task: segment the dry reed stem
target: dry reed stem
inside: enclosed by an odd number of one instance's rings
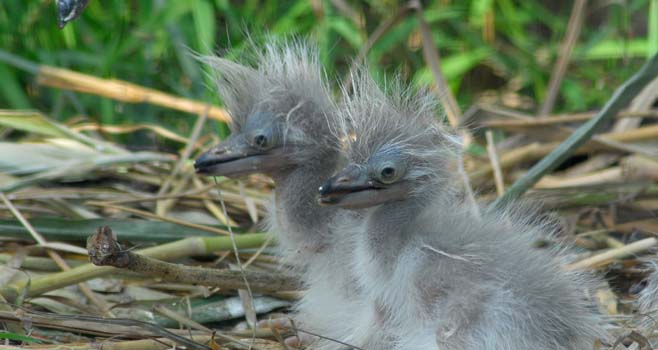
[[[570,123],[584,122],[595,116],[597,112],[584,112],[565,115],[555,115],[546,117],[522,119],[511,119],[487,120],[482,122],[481,126],[485,128],[498,128],[513,131],[522,131],[527,128],[535,128]],[[658,119],[658,110],[652,110],[643,112],[631,112],[627,111],[618,113],[615,117],[616,119],[629,118],[647,118]],[[495,109],[484,105],[479,108],[490,113],[507,116],[512,116],[516,118],[520,116],[525,117],[527,116],[516,111],[510,111],[496,106]]]
[[[103,226],[93,235],[89,237],[87,244],[90,259],[96,266],[110,266],[125,269],[152,277],[158,277],[164,281],[184,284],[201,285],[231,290],[235,290],[245,288],[245,279],[249,281],[249,286],[256,291],[265,292],[270,292],[299,289],[300,285],[294,278],[280,273],[244,271],[235,271],[204,268],[168,263],[141,255],[125,249],[118,243],[111,229],[107,226]]]
[[[624,177],[634,179],[644,179],[658,181],[658,161],[643,156],[633,155],[621,160],[620,166],[621,166]]]
[[[653,80],[646,85],[634,98],[631,102],[628,110],[634,112],[638,112],[647,110],[652,107],[658,95],[658,78],[654,72],[653,76]],[[613,154],[603,154],[590,158],[574,170],[582,169],[582,168],[594,170],[604,168],[617,161],[619,155]],[[643,120],[639,118],[624,118],[615,121],[615,123],[611,129],[612,132],[620,132],[629,131],[638,128]],[[656,57],[654,57],[648,59],[651,61]]]
[[[648,150],[644,148],[631,145],[628,145],[609,139],[602,135],[593,135],[590,140],[597,146],[601,146],[609,148],[611,150],[632,153],[637,153],[646,155],[650,157],[658,157],[658,152]],[[488,106],[485,110],[495,113],[502,113],[516,119],[520,119],[520,121],[530,122],[545,118],[534,118],[521,112],[509,110],[498,107]],[[574,129],[558,125],[549,124],[545,126],[551,127],[551,131],[555,131],[558,137],[568,138],[574,131]]]
[[[209,199],[202,199],[202,201],[207,210],[220,222],[224,225],[229,226],[238,226],[237,223],[228,216],[225,216],[222,210],[216,205],[214,201],[208,198]],[[200,190],[209,187],[204,185],[198,177],[194,177],[192,180],[193,185]],[[212,187],[215,187],[217,185],[211,184]]]
[[[640,231],[641,232],[651,233],[653,235],[658,235],[658,220],[655,218],[646,219],[636,220],[615,225],[614,228],[617,232],[630,234],[631,233]]]
[[[129,319],[112,319],[81,315],[61,315],[49,313],[35,312],[27,312],[21,309],[15,312],[0,311],[0,320],[4,320],[5,322],[22,323],[28,320],[33,325],[48,328],[68,330],[78,332],[108,336],[115,336],[144,338],[158,336],[166,337],[177,344],[190,349],[203,350],[211,350],[206,346],[188,339],[157,325],[145,322]]]
[[[412,0],[408,2],[408,7],[415,10],[422,42],[423,54],[426,63],[429,67],[434,79],[436,92],[444,110],[446,116],[451,127],[456,129],[459,127],[462,114],[461,110],[449,86],[441,69],[438,48],[433,41],[430,27],[424,17],[423,6],[419,0]],[[468,174],[464,171],[464,158],[459,156],[458,163],[458,173],[464,187],[465,193],[471,205],[472,210],[479,216],[479,210]],[[472,137],[467,130],[460,130],[459,133],[462,138],[463,146],[466,147],[472,142]]]
[[[650,237],[626,245],[622,247],[608,250],[577,262],[567,265],[566,269],[572,270],[577,269],[585,269],[600,268],[610,263],[614,260],[636,254],[650,249],[658,244],[658,239],[654,237]]]
[[[226,230],[222,229],[200,224],[197,224],[186,221],[168,217],[160,216],[147,211],[116,205],[90,201],[86,203],[88,205],[109,208],[115,209],[127,212],[143,217],[177,224],[210,232],[215,233],[222,235],[227,235],[230,233]]]
[[[617,182],[623,179],[621,167],[612,167],[610,168],[595,172],[578,176],[562,177],[547,175],[535,184],[534,188],[547,188],[570,187],[588,185],[600,184],[612,182]]]
[[[65,69],[42,65],[38,68],[38,83],[46,86],[92,94],[128,103],[147,103],[169,108],[197,115],[201,115],[206,109],[210,118],[224,122],[229,122],[231,118],[223,109],[203,103],[167,94],[154,89],[144,87],[124,81],[115,79],[104,79]]]
[[[493,133],[488,129],[485,133],[487,144],[487,151],[493,172],[497,193],[499,197],[503,195],[505,190],[504,187],[504,183],[502,171],[500,168],[500,166],[495,145],[493,138]]]
[[[14,215],[28,231],[35,241],[40,245],[45,245],[48,243],[13,205],[9,199],[0,191],[0,198]],[[90,289],[87,285],[88,284],[80,282],[78,286],[80,290],[98,309],[101,313],[110,317],[114,317],[113,313],[109,310],[109,306]],[[65,260],[55,251],[51,249],[46,250],[47,255],[51,258],[60,269],[64,271],[70,271],[71,269]]]
[[[175,349],[177,344],[171,340],[166,338],[157,338],[153,339],[148,339],[121,341],[115,340],[103,340],[86,343],[73,343],[49,344],[31,345],[18,347],[14,348],[10,347],[3,347],[3,349],[18,349],[23,350],[27,349],[44,350],[88,350],[92,349],[113,350],[168,350]],[[212,339],[212,335],[191,335],[190,340],[203,344],[209,343]]]
[[[207,119],[208,113],[208,109],[205,109],[204,111],[196,121],[191,132],[187,143],[173,169],[158,190],[157,195],[162,195],[169,191],[171,184],[178,175],[189,158],[200,135],[203,127]],[[156,214],[162,216],[166,216],[166,214],[175,203],[176,198],[163,201],[156,201]],[[171,192],[170,194],[178,193],[185,186],[181,184],[178,188]]]
[[[237,338],[214,331],[212,329],[208,328],[197,322],[174,311],[169,309],[162,305],[156,305],[153,310],[166,317],[176,321],[181,325],[186,326],[191,329],[194,329],[210,333],[212,333],[214,338],[218,338],[228,342],[230,342],[241,345],[246,348],[250,348],[256,350],[266,350],[260,346],[256,346],[252,343],[247,343]]]
[[[187,143],[188,139],[165,128],[157,125],[147,124],[114,125],[102,125],[94,123],[84,123],[71,126],[71,130],[78,132],[83,131],[100,131],[109,134],[119,134],[132,133],[143,129],[149,130],[167,139],[182,143]]]
[[[560,144],[559,142],[553,142],[551,143],[533,143],[510,151],[500,156],[500,165],[502,169],[506,169],[520,163],[537,159],[542,157],[548,154]],[[651,125],[631,130],[617,133],[606,133],[599,135],[600,137],[619,142],[630,142],[655,139],[658,138],[658,125]],[[470,174],[471,180],[476,182],[481,180],[492,173],[493,169],[490,164],[484,163],[481,167]],[[593,141],[589,141],[577,149],[576,154],[580,154],[589,152],[600,149],[600,146],[596,147],[593,143]]]
[[[193,237],[136,251],[141,254],[155,259],[169,261],[191,256],[202,256],[216,251],[233,249],[232,240],[228,237]],[[32,279],[26,293],[26,297],[33,297],[47,292],[90,279],[104,276],[117,270],[111,267],[99,267],[92,264],[85,264],[67,271],[55,273]],[[235,240],[240,248],[257,248],[266,240],[267,234],[243,234],[235,236]],[[18,281],[5,286],[0,286],[0,294],[10,299],[14,299],[23,292],[28,285],[26,281]]]
[[[455,128],[460,125],[459,121],[461,115],[461,111],[453,94],[440,68],[440,56],[437,48],[433,41],[430,28],[424,17],[422,4],[417,0],[411,0],[408,6],[416,11],[416,15],[423,45],[423,52],[426,62],[430,69],[434,78],[436,91],[439,98],[445,110],[446,116],[451,126]]]
[[[153,307],[153,310],[168,318],[169,318],[179,323],[180,325],[185,326],[190,329],[193,329],[208,332],[212,332],[212,330],[193,320],[172,310],[169,309],[163,305],[159,304]]]

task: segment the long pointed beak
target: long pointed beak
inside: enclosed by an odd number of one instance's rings
[[[335,205],[348,208],[360,208],[369,206],[370,198],[374,196],[377,191],[383,188],[381,184],[375,182],[370,179],[366,170],[354,165],[349,165],[337,174],[327,180],[319,189],[318,203],[321,205]]]
[[[329,200],[342,194],[369,189],[375,185],[369,181],[364,171],[355,166],[348,166],[337,174],[325,181],[323,185],[318,189],[321,199],[325,199]]]
[[[343,208],[354,209],[358,209],[370,207],[406,198],[409,194],[410,190],[410,184],[406,181],[386,185],[373,180],[369,175],[367,169],[351,164],[332,177],[327,180],[318,190],[319,192],[318,203],[324,206],[335,205]]]
[[[209,150],[196,159],[194,166],[197,173],[203,175],[218,175],[230,177],[237,177],[254,173],[267,173],[285,166],[290,165],[283,148],[275,148],[265,151],[255,149],[248,144],[243,137],[237,135],[231,137],[219,144]]]

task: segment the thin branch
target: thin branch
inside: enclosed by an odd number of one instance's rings
[[[207,119],[208,113],[208,108],[196,120],[188,141],[173,169],[168,176],[163,182],[157,193],[158,196],[163,195],[169,191],[173,182],[178,175],[185,164],[189,159],[194,148],[195,144],[199,137]],[[155,211],[157,215],[166,216],[167,211],[176,203],[176,199],[167,199],[169,200],[157,201],[156,204],[156,209]],[[175,194],[179,191],[174,190],[170,194]]]
[[[117,241],[116,237],[108,226],[101,226],[95,234],[89,237],[87,245],[91,262],[98,266],[111,266],[137,272],[150,277],[158,277],[167,282],[173,282],[185,284],[201,285],[233,290],[245,288],[246,284],[240,271],[221,270],[175,264],[147,257],[123,248]],[[298,282],[290,276],[280,274],[260,272],[244,271],[244,278],[248,279],[250,284],[256,291],[271,292],[286,290],[297,290],[300,286]]]
[[[116,100],[129,103],[148,103],[186,112],[198,115],[208,108],[208,116],[213,119],[225,122],[230,121],[230,117],[224,109],[214,106],[210,106],[206,103],[183,98],[169,94],[160,91],[124,81],[115,79],[103,79],[93,76],[65,69],[44,65],[39,65],[0,49],[0,62],[4,62],[33,74],[36,74],[38,83],[47,86],[97,95]]]
[[[156,305],[154,308],[155,311],[166,317],[176,321],[180,324],[186,326],[190,328],[207,332],[212,333],[214,337],[221,339],[225,341],[234,343],[238,344],[246,348],[250,347],[255,350],[265,350],[264,348],[260,347],[253,346],[253,344],[248,344],[235,337],[223,334],[206,327],[201,324],[174,311],[167,308],[163,305]]]
[[[360,63],[364,62],[367,54],[376,42],[402,19],[406,16],[411,8],[406,5],[404,5],[398,9],[394,15],[381,22],[378,26],[368,38],[366,42],[359,51],[353,64]]]
[[[118,205],[108,204],[100,202],[89,201],[85,204],[92,206],[96,206],[115,209],[127,212],[143,217],[150,219],[154,219],[166,222],[168,222],[201,230],[216,233],[222,235],[227,235],[230,233],[226,230],[210,226],[199,224],[177,219],[175,218],[162,216],[146,211],[128,207]]]
[[[360,49],[356,57],[352,62],[350,69],[343,81],[343,85],[347,91],[352,88],[352,80],[350,76],[350,72],[354,71],[359,64],[365,63],[367,54],[379,39],[392,28],[402,19],[407,15],[411,8],[406,5],[399,8],[393,16],[380,23]]]
[[[503,177],[499,162],[498,157],[493,138],[493,134],[489,129],[485,133],[487,144],[487,151],[494,174],[494,176],[497,193],[499,197],[503,195],[505,190]]]
[[[450,125],[455,128],[459,126],[459,121],[461,112],[456,100],[450,89],[448,84],[440,68],[440,57],[436,46],[433,41],[429,25],[425,20],[423,14],[423,9],[420,1],[416,0],[409,1],[409,7],[416,10],[417,18],[423,44],[423,52],[427,63],[434,77],[438,96],[444,108]]]
[[[106,276],[116,270],[111,267],[99,267],[92,264],[85,264],[67,271],[59,272],[33,278],[29,283],[23,280],[18,280],[0,287],[0,294],[9,300],[15,300],[27,287],[26,296],[33,297],[57,289],[94,278]],[[206,255],[212,252],[227,250],[231,249],[233,245],[231,238],[222,236],[223,237],[192,237],[173,242],[138,250],[141,255],[161,260],[176,260],[184,257]],[[267,238],[268,234],[255,233],[253,234],[242,234],[234,236],[239,248],[259,248]]]
[[[584,9],[588,0],[576,0],[573,6],[570,18],[568,23],[566,36],[560,47],[557,62],[553,68],[549,83],[549,87],[543,103],[539,111],[539,116],[544,116],[550,114],[554,106],[560,87],[568,66],[573,49],[580,34],[582,26]]]
[[[566,266],[567,270],[582,269],[589,269],[603,266],[608,264],[615,259],[621,258],[639,253],[650,249],[658,244],[658,240],[654,237],[650,237],[629,244],[619,248],[612,249],[577,262]]]
[[[508,129],[512,130],[526,128],[539,128],[543,127],[569,123],[577,123],[586,122],[596,115],[596,112],[586,112],[570,114],[556,115],[539,118],[526,118],[528,115],[512,110],[502,108],[498,106],[484,105],[478,105],[479,108],[489,113],[496,115],[516,118],[520,117],[524,119],[498,119],[481,121],[480,125],[485,128],[495,128]],[[658,119],[658,110],[654,109],[643,112],[621,112],[615,116],[615,119],[632,118],[645,118]]]

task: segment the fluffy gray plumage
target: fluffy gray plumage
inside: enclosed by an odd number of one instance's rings
[[[266,171],[276,182],[275,198],[269,211],[268,230],[277,234],[279,245],[287,262],[298,267],[307,286],[307,292],[297,306],[296,324],[301,328],[331,338],[340,338],[352,328],[350,318],[356,292],[347,262],[349,250],[335,244],[337,233],[331,231],[329,224],[337,220],[349,222],[354,214],[331,207],[320,207],[315,200],[317,188],[336,168],[340,160],[337,146],[339,142],[331,128],[335,125],[336,109],[325,81],[315,48],[298,41],[279,42],[271,41],[253,56],[254,65],[243,65],[223,58],[211,57],[202,59],[213,68],[219,93],[233,119],[231,124],[232,138],[250,138],[253,133],[267,127],[284,147],[290,166],[282,166]],[[316,343],[318,348],[334,349],[342,347],[331,341]],[[252,172],[264,172],[256,167]]]
[[[389,84],[389,93],[382,92],[369,76],[361,72],[353,76],[354,93],[346,96],[340,119],[347,146],[344,151],[349,163],[346,169],[359,169],[370,176],[369,183],[381,188],[400,186],[406,193],[399,198],[358,210],[364,218],[361,225],[341,229],[352,232],[354,249],[353,269],[364,293],[366,326],[356,328],[351,337],[364,349],[537,350],[555,349],[560,350],[592,349],[595,339],[604,336],[594,305],[585,296],[591,280],[583,273],[563,271],[564,258],[561,252],[533,249],[532,242],[547,228],[540,223],[513,215],[514,209],[476,215],[454,190],[449,164],[459,150],[457,139],[442,129],[435,120],[437,106],[427,94],[415,94],[395,84]],[[380,173],[387,176],[384,182],[379,171],[387,167],[393,169]],[[363,197],[364,191],[360,188],[356,194]]]
[[[649,262],[652,271],[645,280],[646,285],[639,294],[638,303],[638,325],[644,335],[650,339],[652,347],[658,347],[658,340],[651,336],[656,330],[656,316],[658,312],[658,262],[654,260]]]

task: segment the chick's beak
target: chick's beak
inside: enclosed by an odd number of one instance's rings
[[[255,173],[266,173],[288,165],[289,163],[283,148],[275,148],[268,150],[258,150],[249,145],[243,137],[236,137],[232,136],[209,150],[196,159],[194,166],[197,173],[203,175],[214,175],[232,177],[237,177],[248,174]]]
[[[321,196],[326,196],[328,197],[345,192],[350,192],[359,188],[368,188],[368,183],[367,176],[355,166],[348,166],[337,174],[325,181],[325,183],[318,189]]]
[[[319,189],[318,203],[321,205],[337,205],[343,207],[353,208],[368,207],[369,198],[373,196],[376,191],[383,187],[370,179],[366,170],[354,165],[350,165],[326,181]]]

